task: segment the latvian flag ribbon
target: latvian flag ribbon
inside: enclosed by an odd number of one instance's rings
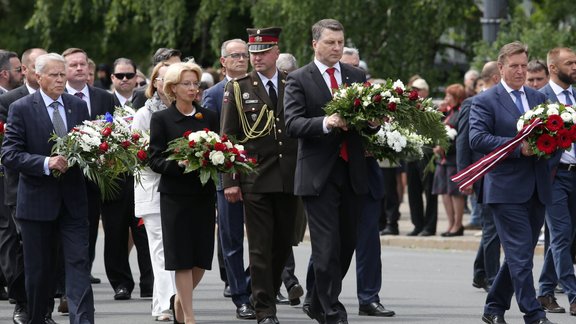
[[[472,186],[475,182],[479,180],[502,160],[509,156],[536,127],[543,124],[540,118],[535,118],[530,124],[526,126],[511,140],[502,145],[490,153],[451,177],[451,180],[456,183],[461,191],[465,188]]]

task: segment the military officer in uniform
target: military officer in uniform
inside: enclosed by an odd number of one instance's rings
[[[258,324],[270,324],[279,323],[276,314],[275,298],[282,282],[281,274],[290,252],[293,240],[297,207],[297,197],[293,194],[297,144],[296,140],[287,137],[285,131],[283,100],[284,86],[286,75],[277,69],[275,64],[280,52],[278,46],[281,28],[263,28],[261,29],[248,29],[250,61],[254,70],[245,76],[229,82],[226,87],[223,100],[221,123],[221,132],[234,137],[243,144],[249,157],[255,158],[258,164],[254,173],[243,175],[227,175],[223,177],[224,195],[229,202],[243,200],[245,209],[245,223],[248,237],[252,296]]]

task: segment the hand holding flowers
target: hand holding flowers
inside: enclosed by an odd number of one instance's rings
[[[185,132],[182,137],[175,139],[168,143],[168,148],[167,150],[170,154],[167,159],[176,161],[185,168],[184,173],[195,171],[199,172],[201,182],[204,186],[210,178],[216,183],[218,173],[245,173],[252,172],[256,163],[255,159],[247,158],[243,145],[235,144],[225,134],[221,137],[216,133],[207,129],[203,130],[194,132],[190,131]]]

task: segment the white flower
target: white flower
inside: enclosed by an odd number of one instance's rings
[[[377,90],[381,88],[381,84],[375,84],[371,87],[376,90]]]
[[[561,107],[556,103],[552,103],[548,105],[548,109],[550,109],[548,110],[553,109],[557,110]],[[547,114],[550,115],[550,114],[551,113]]]
[[[448,125],[445,125],[446,133],[450,140],[454,140],[457,135],[457,130]]]
[[[406,145],[406,138],[398,131],[396,130],[387,134],[388,138],[387,144],[395,151],[397,152],[401,152],[402,150]]]
[[[393,97],[389,98],[388,102],[391,103],[400,103],[401,101],[401,99],[396,97]]]
[[[401,80],[397,80],[393,83],[392,88],[394,89],[399,88],[403,90],[405,90],[405,87],[402,81]]]
[[[188,139],[190,141],[199,142],[201,138],[201,134],[200,136],[199,132],[193,132],[189,134]]]
[[[576,112],[572,107],[568,106],[567,107],[566,105],[565,110],[573,114],[576,113]]]
[[[234,146],[237,150],[242,151],[244,151],[244,146],[240,144],[234,144]]]
[[[544,112],[544,108],[542,107],[540,107],[536,109],[535,108],[534,113],[535,115],[539,115],[543,113]]]
[[[530,120],[532,117],[534,113],[532,110],[528,110],[527,113],[526,111],[522,117],[522,119],[526,120]]]
[[[565,123],[568,122],[572,122],[572,114],[566,111],[564,112],[560,115],[562,119]]]
[[[363,102],[363,106],[366,107],[370,105],[371,103],[372,102],[368,99],[369,100],[364,100]]]
[[[556,115],[560,114],[559,113],[558,109],[553,107],[549,107],[547,111],[546,112],[548,116]]]
[[[227,149],[232,149],[233,147],[233,146],[232,142],[228,141],[225,141],[224,144],[226,145]]]
[[[225,158],[224,153],[220,151],[211,151],[209,155],[210,160],[213,165],[219,165],[224,164]]]
[[[519,131],[523,129],[524,125],[524,120],[520,119],[517,122],[517,130]]]
[[[381,95],[383,98],[392,97],[392,94],[390,90],[386,90],[385,92],[381,93]]]

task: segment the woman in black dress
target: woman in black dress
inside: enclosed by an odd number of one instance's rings
[[[167,109],[153,113],[150,125],[150,168],[162,176],[159,184],[161,217],[166,270],[175,270],[177,296],[175,304],[181,307],[182,312],[175,311],[175,321],[195,324],[193,308],[193,291],[200,281],[206,269],[210,270],[214,248],[215,209],[214,205],[215,189],[214,183],[210,180],[204,187],[201,183],[198,172],[183,173],[186,161],[166,161],[169,154],[165,152],[171,140],[181,137],[187,131],[196,131],[207,128],[215,132],[219,132],[219,123],[216,113],[203,108],[196,104],[194,100],[198,92],[202,71],[198,65],[191,63],[177,63],[170,66],[164,75],[164,92],[172,103]]]

